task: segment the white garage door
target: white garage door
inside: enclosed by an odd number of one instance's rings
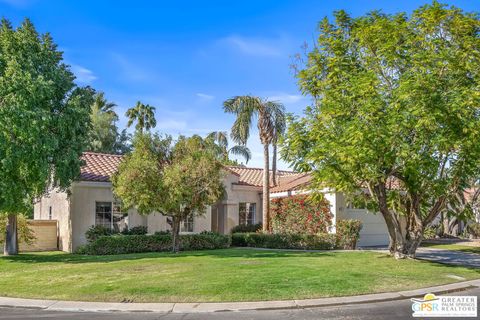
[[[345,219],[356,219],[362,221],[363,226],[360,235],[358,246],[362,247],[369,246],[383,246],[388,245],[389,241],[388,231],[384,219],[380,213],[374,214],[364,209],[346,209],[343,213],[338,215],[338,220]]]

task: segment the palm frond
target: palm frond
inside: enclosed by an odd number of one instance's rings
[[[246,146],[242,145],[238,145],[231,148],[230,148],[228,152],[234,155],[243,157],[246,161],[247,164],[250,159],[251,159],[252,155],[250,149]]]

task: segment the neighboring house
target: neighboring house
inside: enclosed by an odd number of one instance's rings
[[[53,190],[39,200],[34,206],[34,220],[58,220],[59,250],[71,252],[81,245],[86,243],[85,233],[91,225],[101,225],[119,232],[126,227],[146,226],[149,233],[166,230],[170,228],[166,217],[158,213],[147,215],[139,215],[134,208],[123,213],[119,202],[113,195],[110,178],[116,170],[123,156],[86,152],[81,156],[85,163],[81,170],[80,179],[72,184],[67,193]],[[182,222],[181,233],[197,233],[205,230],[228,234],[234,226],[241,224],[254,224],[262,221],[262,191],[263,169],[231,166],[225,168],[224,184],[226,191],[225,198],[207,209],[203,215]],[[354,218],[362,220],[364,224],[360,240],[360,246],[375,245],[384,245],[388,243],[388,234],[381,215],[374,215],[364,210],[346,208],[344,197],[341,193],[325,191],[326,198],[330,201],[333,218],[332,233],[335,229],[335,222],[340,219]],[[282,197],[304,192],[310,181],[310,175],[285,171],[278,171],[278,185],[272,188],[271,197]]]

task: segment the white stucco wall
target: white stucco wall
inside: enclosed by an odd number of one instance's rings
[[[66,192],[55,189],[45,195],[34,204],[34,220],[50,220],[49,213],[51,207],[52,213],[51,220],[57,220],[58,249],[69,252],[72,247],[72,239],[70,219],[70,204],[68,196]]]

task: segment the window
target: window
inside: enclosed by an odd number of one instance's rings
[[[182,221],[180,228],[180,232],[193,232],[194,228],[194,220],[193,216],[189,216],[188,218]]]
[[[254,203],[239,203],[239,224],[242,225],[253,225],[255,222],[256,204]]]
[[[48,219],[51,220],[52,220],[52,206],[49,206],[49,210]]]
[[[115,232],[120,232],[127,228],[127,221],[128,213],[123,212],[121,209],[120,203],[116,202],[96,202],[95,221],[95,225],[100,225],[110,229]]]

